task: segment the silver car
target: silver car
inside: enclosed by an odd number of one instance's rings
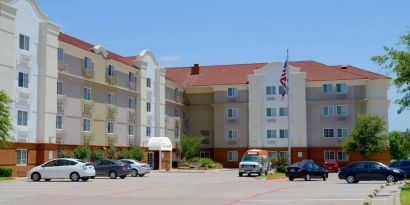
[[[138,176],[142,177],[146,174],[151,172],[151,169],[149,165],[145,163],[140,162],[136,160],[130,159],[123,159],[119,161],[121,161],[131,166],[131,176],[134,177]]]

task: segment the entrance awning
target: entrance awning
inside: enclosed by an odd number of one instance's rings
[[[154,151],[172,151],[172,144],[169,138],[167,137],[151,137],[148,142],[148,149]]]

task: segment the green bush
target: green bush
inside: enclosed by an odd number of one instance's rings
[[[98,150],[97,151],[93,151],[91,154],[91,158],[94,160],[102,160],[106,159],[106,157],[104,153],[102,151]]]
[[[124,149],[118,154],[118,158],[121,159],[130,159],[132,154],[129,150],[125,149]]]
[[[223,167],[224,166],[220,163],[216,162],[209,158],[193,158],[189,161],[192,163],[199,163],[200,165],[200,167],[205,168],[207,167],[211,169],[222,169]]]
[[[0,167],[0,177],[11,177],[13,172],[12,168],[4,167]]]
[[[215,169],[223,169],[223,165],[222,164],[217,162],[215,162],[211,163],[209,166],[208,164],[208,168]]]
[[[285,165],[281,165],[277,167],[277,172],[281,173],[285,173],[287,168],[287,166]]]
[[[73,158],[75,157],[73,152],[72,151],[64,150],[62,152],[61,150],[58,154],[58,158]]]
[[[134,146],[135,147],[133,147],[129,150],[130,154],[129,152],[129,158],[134,159],[140,161],[144,158],[144,150],[143,148]]]
[[[90,155],[90,150],[86,147],[81,145],[77,147],[73,150],[74,156],[74,157],[78,159],[87,160]]]
[[[116,149],[114,145],[110,145],[108,149],[108,157],[111,159],[115,159],[116,157]]]

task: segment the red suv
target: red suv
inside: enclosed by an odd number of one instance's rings
[[[331,171],[338,172],[339,170],[339,166],[337,162],[335,161],[325,161],[323,165],[323,168],[329,171]]]

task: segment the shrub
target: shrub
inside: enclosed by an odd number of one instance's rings
[[[98,150],[97,151],[93,151],[91,154],[91,158],[94,160],[102,160],[106,159],[106,157],[104,153],[102,151]]]
[[[132,153],[128,150],[127,149],[123,149],[118,155],[118,158],[121,159],[127,159],[131,158]]]
[[[116,149],[114,145],[110,145],[108,149],[108,157],[111,159],[115,159],[116,157]]]
[[[74,153],[72,151],[64,150],[65,151],[60,151],[58,154],[58,158],[74,158]]]
[[[0,177],[11,177],[13,172],[12,168],[4,167],[0,167]]]
[[[77,147],[73,150],[74,156],[75,158],[84,160],[88,159],[88,158],[90,154],[90,152],[88,148],[84,146],[81,146],[83,145]]]
[[[214,162],[209,165],[208,166],[209,168],[214,169],[223,169],[223,165],[221,163],[217,162]]]
[[[216,162],[209,158],[192,158],[191,161],[193,163],[198,163],[201,165],[199,166],[203,168],[207,167],[211,169],[222,169],[223,167],[224,166],[220,163]]]
[[[130,154],[129,152],[129,158],[134,159],[140,161],[144,158],[144,150],[143,148],[134,146],[135,147],[133,147],[129,150]]]
[[[287,166],[285,165],[281,165],[277,167],[277,172],[281,173],[285,173],[287,168]]]

